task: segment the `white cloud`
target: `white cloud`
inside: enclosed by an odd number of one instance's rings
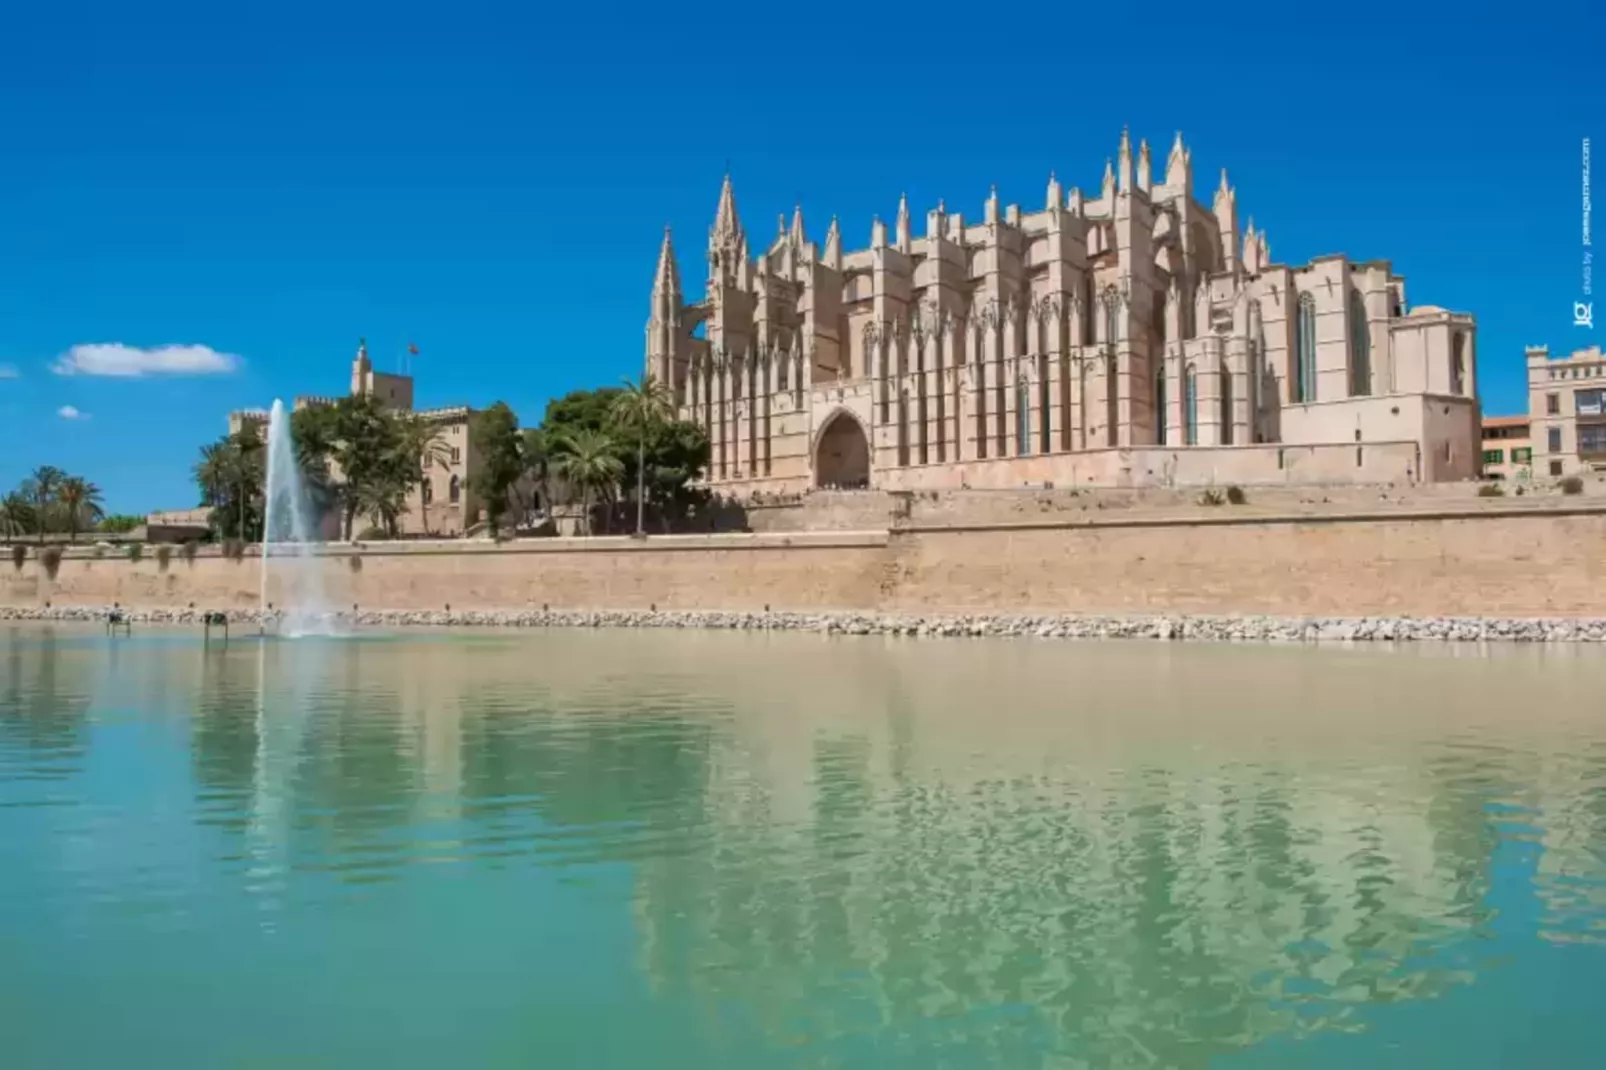
[[[57,414],[62,418],[68,420],[84,420],[89,419],[89,414],[82,412],[72,405],[65,405],[57,410]]]
[[[76,344],[53,363],[52,370],[59,375],[84,375],[127,378],[154,375],[184,376],[225,374],[236,370],[243,361],[238,355],[220,352],[203,345],[171,345],[143,348],[116,343]]]
[[[19,378],[20,374],[18,370],[14,365],[6,364],[0,364],[0,380],[13,379]]]

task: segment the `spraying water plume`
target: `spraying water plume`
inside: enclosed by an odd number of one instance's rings
[[[273,401],[268,428],[260,609],[268,612],[270,575],[279,596],[280,634],[291,637],[335,634],[335,621],[324,596],[321,563],[315,553],[316,528],[305,492],[287,414],[281,400]]]

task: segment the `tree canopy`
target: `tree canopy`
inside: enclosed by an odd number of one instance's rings
[[[511,491],[525,470],[524,453],[525,438],[520,434],[516,416],[505,403],[498,401],[486,409],[473,415],[470,420],[469,433],[476,464],[469,475],[469,486],[480,499],[493,537],[499,533],[501,520],[510,507]]]
[[[47,534],[64,533],[74,540],[80,532],[94,530],[104,517],[103,494],[98,486],[84,477],[74,475],[54,466],[46,465],[37,468],[14,489],[0,497],[0,537],[15,538],[34,534],[42,543]]]
[[[605,453],[617,460],[617,474],[606,489],[596,484],[567,487],[568,497],[587,507],[596,502],[612,500],[618,486],[635,487],[645,498],[638,515],[650,507],[666,526],[680,519],[703,497],[692,485],[704,475],[709,461],[709,442],[699,425],[675,418],[669,395],[649,378],[625,386],[576,391],[550,402],[538,433],[554,472],[567,484],[565,472],[575,467],[577,454],[587,458],[586,470],[595,471],[595,455]]]

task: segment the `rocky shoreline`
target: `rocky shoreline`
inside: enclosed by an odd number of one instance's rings
[[[970,613],[966,614],[888,614],[849,611],[831,612],[651,610],[378,611],[334,614],[337,623],[355,627],[644,628],[799,631],[843,635],[1073,639],[1140,639],[1266,642],[1365,641],[1546,642],[1606,642],[1606,618],[1292,617],[1257,615],[1124,615]],[[113,607],[0,607],[0,621],[103,622]],[[123,609],[126,618],[135,623],[201,627],[205,611],[186,609]],[[228,615],[231,625],[255,627],[265,615],[273,624],[277,614],[232,610]]]

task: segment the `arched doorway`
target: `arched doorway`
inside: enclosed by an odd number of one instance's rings
[[[814,461],[815,483],[817,487],[868,488],[870,481],[870,456],[868,440],[860,422],[845,410],[839,410],[829,418],[817,440]]]

